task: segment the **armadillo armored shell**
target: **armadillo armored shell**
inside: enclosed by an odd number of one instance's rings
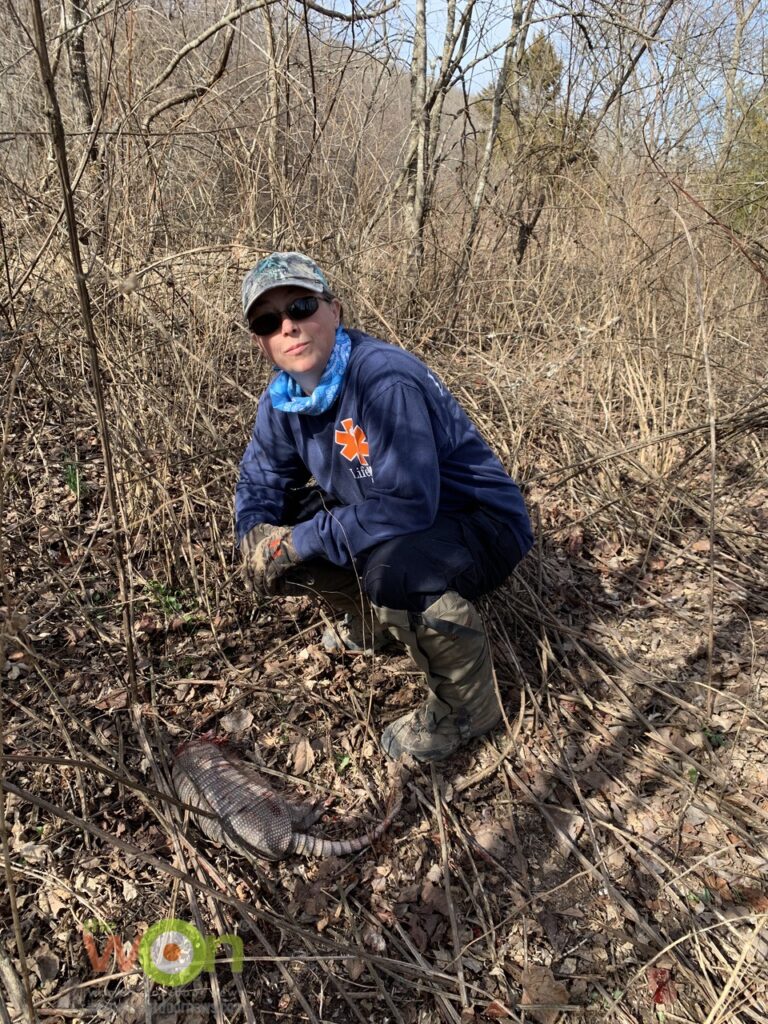
[[[178,798],[190,808],[194,820],[209,838],[238,852],[278,860],[293,853],[320,856],[339,856],[356,852],[368,846],[386,830],[399,807],[399,790],[395,805],[387,816],[369,835],[341,841],[328,840],[300,831],[314,823],[323,812],[323,805],[300,803],[276,791],[251,768],[238,759],[218,742],[208,739],[194,739],[180,748],[173,762],[172,775]],[[207,814],[195,814],[196,809]]]

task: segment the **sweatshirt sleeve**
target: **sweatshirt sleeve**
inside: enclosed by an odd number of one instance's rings
[[[440,501],[440,444],[435,435],[427,401],[418,386],[398,381],[377,394],[364,408],[364,420],[373,476],[373,485],[364,500],[318,513],[311,519],[293,529],[293,542],[301,558],[322,557],[337,565],[347,567],[364,551],[391,538],[427,529],[434,521]]]
[[[242,458],[235,496],[236,532],[238,543],[256,523],[282,523],[287,489],[300,486],[308,481],[309,474],[297,451],[289,431],[279,431],[269,413],[270,396],[266,393],[260,401],[252,436]]]

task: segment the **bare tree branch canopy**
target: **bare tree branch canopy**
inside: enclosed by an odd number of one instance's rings
[[[143,100],[167,80],[182,60],[222,29],[233,24],[249,13],[276,4],[280,0],[256,0],[235,9],[208,27],[176,53],[161,72],[146,89],[142,97]],[[315,4],[311,0],[307,0],[306,7],[327,17],[350,23],[375,18],[394,7],[394,3],[372,12],[364,12],[348,15],[332,11]]]
[[[234,29],[230,21],[225,30],[221,56],[216,66],[211,72],[204,83],[184,89],[156,104],[145,116],[142,121],[143,131],[148,132],[153,121],[162,113],[170,109],[202,96],[212,88],[219,79],[224,75],[231,51],[234,38]],[[236,2],[234,7],[239,8],[240,4]]]

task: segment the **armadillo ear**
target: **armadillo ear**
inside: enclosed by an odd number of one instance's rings
[[[303,831],[318,822],[332,801],[322,799],[311,802],[295,802],[286,797],[285,805],[289,813],[294,830]]]

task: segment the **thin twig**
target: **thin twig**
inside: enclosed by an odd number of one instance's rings
[[[442,796],[440,784],[434,763],[430,765],[435,812],[440,836],[443,882],[448,910],[454,951],[454,963],[456,971],[457,985],[462,1007],[467,1008],[469,1004],[465,985],[461,945],[457,919],[451,891],[450,862],[445,826],[442,810]]]

